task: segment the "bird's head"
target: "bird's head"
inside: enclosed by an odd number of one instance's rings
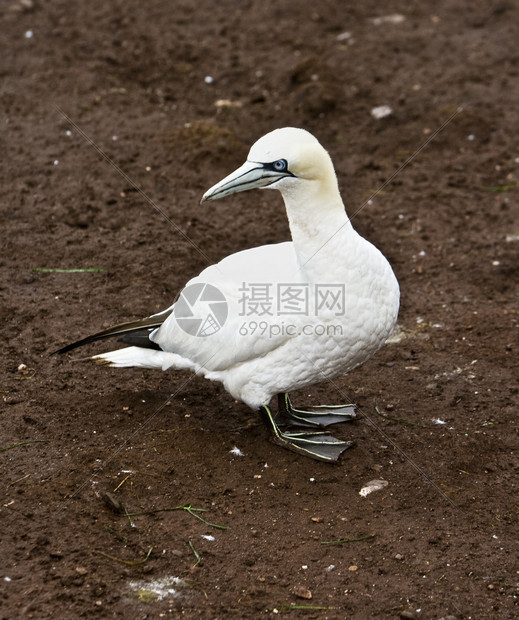
[[[331,183],[336,187],[336,178],[331,160],[327,152],[313,135],[302,129],[287,127],[272,131],[261,138],[252,146],[246,161],[243,165],[207,191],[202,198],[202,202],[222,198],[231,194],[255,188],[271,188],[280,190],[284,194],[308,187],[308,183],[319,186]]]

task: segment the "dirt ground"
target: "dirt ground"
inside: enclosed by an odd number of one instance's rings
[[[518,400],[519,98],[517,35],[519,10],[515,2],[422,2],[208,1],[5,0],[1,19],[2,199],[1,310],[4,338],[0,455],[0,618],[52,618],[273,617],[284,614],[297,618],[516,618],[518,613],[517,404]],[[214,262],[234,251],[290,238],[280,195],[256,191],[200,206],[201,194],[242,162],[251,144],[268,130],[288,125],[308,128],[332,154],[347,208],[357,229],[387,255],[401,284],[402,300],[397,336],[368,363],[349,375],[292,396],[298,404],[355,401],[360,414],[356,422],[337,428],[336,435],[356,442],[336,466],[309,460],[273,445],[258,416],[218,386],[188,373],[105,369],[75,359],[111,348],[103,344],[66,356],[51,356],[53,350],[110,324],[142,317],[169,306],[185,282],[207,264],[190,239]],[[363,498],[359,490],[373,479],[386,480],[388,486]],[[374,119],[372,108],[391,106],[391,115]],[[391,177],[372,201],[358,208]]]

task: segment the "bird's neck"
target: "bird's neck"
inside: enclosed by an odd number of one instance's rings
[[[283,193],[287,213],[294,246],[300,267],[311,280],[318,279],[324,277],[324,273],[347,249],[348,239],[356,235],[347,216],[338,188],[336,184],[328,184],[312,182],[300,191]]]

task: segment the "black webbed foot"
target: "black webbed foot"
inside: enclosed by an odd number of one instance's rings
[[[288,394],[279,394],[279,411],[275,417],[268,406],[260,407],[273,434],[275,443],[293,451],[297,452],[311,458],[327,462],[336,462],[342,453],[354,444],[352,442],[344,441],[336,438],[324,431],[298,431],[292,430],[282,431],[279,426],[308,427],[321,427],[340,422],[349,421],[355,417],[354,405],[349,405],[334,407],[317,407],[306,410],[299,410],[292,407]]]
[[[337,405],[320,405],[303,409],[299,409],[293,406],[288,393],[278,395],[278,412],[275,417],[276,423],[281,426],[288,425],[303,427],[325,427],[334,424],[350,421],[356,417],[355,408],[355,404]]]

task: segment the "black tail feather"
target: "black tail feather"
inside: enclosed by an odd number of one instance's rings
[[[149,339],[149,335],[154,330],[150,329],[144,329],[133,332],[127,333],[120,337],[118,341],[126,344],[132,346],[136,346],[142,348],[152,349],[157,350],[161,350],[160,346]]]
[[[122,336],[120,340],[128,344],[132,344],[146,348],[161,349],[157,345],[149,340],[149,335],[153,329],[160,327],[167,317],[172,313],[173,309],[168,309],[163,313],[140,320],[120,324],[101,331],[69,344],[53,352],[52,354],[63,354],[86,344],[116,336]]]

